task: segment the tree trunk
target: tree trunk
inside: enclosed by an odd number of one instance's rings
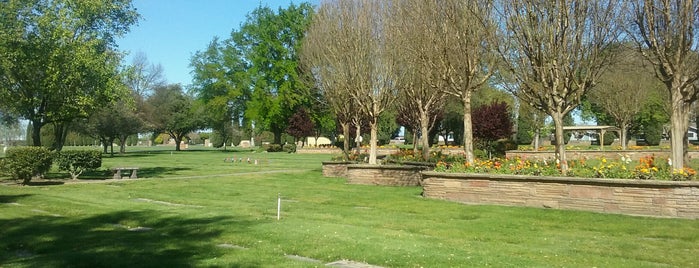
[[[277,127],[273,127],[272,130],[274,136],[274,140],[273,144],[277,144],[281,145],[281,141],[282,131],[281,129]]]
[[[464,113],[463,117],[464,131],[463,142],[464,146],[465,160],[469,165],[473,165],[474,162],[473,145],[472,120],[471,115],[471,93],[470,91],[464,94],[462,98],[462,102],[464,106]]]
[[[562,174],[566,176],[568,169],[567,161],[565,153],[565,143],[563,129],[563,114],[559,112],[552,114],[552,118],[554,122],[555,130],[555,145],[556,161],[559,166],[560,164],[560,169]]]
[[[126,143],[128,136],[122,135],[119,136],[120,146],[119,153],[122,154],[123,154],[127,151],[125,149],[126,147]]]
[[[376,117],[372,118],[370,124],[371,128],[370,133],[370,147],[369,164],[373,165],[377,164],[377,151],[378,129],[378,119],[379,118]]]
[[[355,137],[354,142],[355,140],[355,147],[358,155],[361,151],[361,139],[362,141],[361,134],[361,123],[358,121],[354,123],[356,128],[355,133]]]
[[[416,152],[418,149],[418,143],[419,143],[417,139],[418,138],[417,135],[417,131],[413,131],[412,133],[413,137],[412,138],[413,148],[413,152]]]
[[[677,93],[673,92],[672,96],[671,126],[671,156],[670,161],[673,169],[682,169],[684,166],[684,161],[686,148],[685,141],[686,134],[688,130],[689,111],[688,107],[683,100],[681,93]]]
[[[108,142],[110,149],[110,156],[112,157],[114,156],[114,152],[113,145],[114,138],[110,138],[109,143]]]
[[[620,141],[622,148],[622,150],[627,150],[627,135],[628,123],[624,122],[623,121],[620,125]]]
[[[534,151],[538,151],[538,150],[540,146],[539,142],[540,138],[540,130],[541,129],[537,128],[535,130],[533,143]]]
[[[100,138],[100,142],[102,143],[103,151],[104,154],[107,154],[108,152],[108,148],[109,148],[107,140],[107,138]]]
[[[342,130],[344,139],[343,140],[343,152],[346,157],[348,156],[349,152],[349,146],[350,138],[349,133],[350,131],[348,122],[342,122],[340,123]]]
[[[180,145],[182,138],[182,137],[178,135],[174,135],[173,137],[175,141],[176,146],[175,151],[180,151],[181,149]]]
[[[429,133],[429,120],[427,114],[427,112],[421,109],[420,114],[420,123],[421,133],[423,133],[423,135],[421,135],[422,153],[422,157],[424,161],[428,161],[429,160],[430,152],[430,146],[429,141],[430,137],[428,133]]]
[[[43,125],[43,123],[39,120],[33,120],[32,123],[32,134],[31,132],[32,140],[32,146],[41,146],[41,134],[40,132]]]
[[[52,146],[51,144],[52,149],[58,152],[60,152],[62,149],[64,145],[67,136],[68,130],[69,128],[67,123],[55,123],[53,124],[54,128],[54,140]]]

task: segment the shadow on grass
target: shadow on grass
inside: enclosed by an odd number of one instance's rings
[[[139,179],[145,179],[152,178],[165,177],[171,175],[175,175],[181,171],[191,170],[191,168],[179,167],[148,167],[146,168],[139,168],[137,174]],[[111,170],[97,170],[95,171],[88,171],[83,174],[78,178],[81,180],[104,180],[113,178],[113,174]],[[63,175],[56,175],[51,178],[58,179],[60,178],[70,180],[69,176]]]
[[[32,196],[31,194],[21,194],[17,195],[0,195],[0,203],[14,203],[19,199],[27,197]]]
[[[118,211],[112,213],[86,218],[73,218],[42,216],[18,219],[0,220],[0,265],[35,267],[187,267],[200,266],[202,261],[216,258],[231,250],[221,249],[217,245],[223,243],[216,240],[223,231],[242,232],[254,222],[227,217],[191,218],[174,217],[155,211]],[[227,267],[255,267],[261,265],[253,263],[239,264],[232,263]],[[2,196],[7,200],[15,197]]]

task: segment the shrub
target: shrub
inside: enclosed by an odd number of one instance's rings
[[[607,146],[611,145],[614,141],[616,139],[616,135],[614,132],[610,131],[606,132],[605,131],[604,138],[604,145]]]
[[[0,157],[0,175],[10,175],[10,173],[8,173],[9,169],[5,166],[7,161],[6,158],[2,157],[1,159]]]
[[[282,150],[282,146],[279,144],[268,144],[264,146],[264,147],[267,152],[281,152]]]
[[[291,153],[295,153],[297,148],[297,146],[296,145],[292,143],[287,143],[289,144],[284,144],[282,147],[284,152]]]
[[[84,151],[64,151],[56,153],[54,161],[57,163],[59,170],[66,171],[70,173],[72,179],[77,179],[80,174],[87,170],[93,170],[101,167],[102,161],[101,154],[99,151],[89,150]]]
[[[649,125],[644,127],[644,137],[647,144],[651,146],[656,146],[660,144],[660,141],[662,137],[662,126],[658,124],[654,125]]]
[[[52,155],[50,151],[43,147],[12,147],[7,150],[4,167],[7,173],[11,174],[13,178],[23,180],[23,184],[28,184],[33,177],[41,177],[51,168],[52,162]]]

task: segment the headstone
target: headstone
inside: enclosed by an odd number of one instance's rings
[[[240,144],[239,145],[240,147],[245,148],[249,148],[251,147],[251,143],[250,140],[241,140]]]

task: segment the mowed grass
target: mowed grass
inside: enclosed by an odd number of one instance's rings
[[[699,220],[651,218],[529,208],[466,205],[422,198],[420,187],[391,187],[348,185],[343,178],[322,178],[320,161],[330,159],[329,155],[205,151],[172,152],[159,150],[135,152],[104,159],[103,167],[134,166],[141,168],[138,180],[101,181],[97,172],[79,183],[20,186],[7,183],[0,185],[0,267],[314,267],[338,260],[349,260],[389,267],[699,267]],[[233,156],[258,160],[258,165],[222,161]],[[277,196],[282,198],[281,219],[277,220]]]

